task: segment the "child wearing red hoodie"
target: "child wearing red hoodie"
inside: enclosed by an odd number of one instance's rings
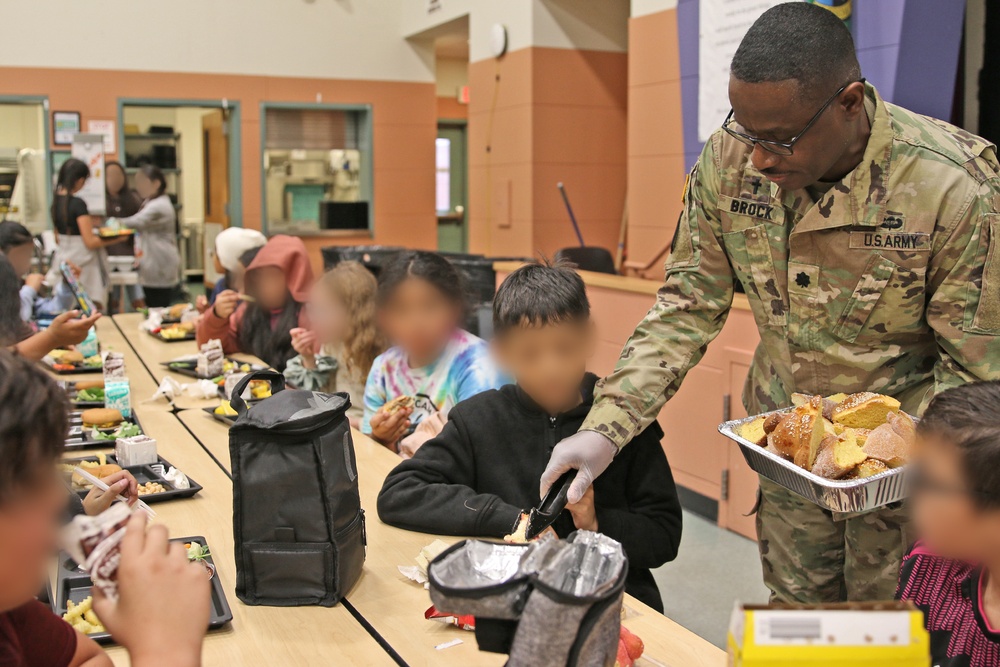
[[[313,273],[304,243],[297,237],[279,235],[269,239],[245,271],[245,291],[254,301],[243,301],[240,294],[232,290],[225,290],[218,295],[213,306],[202,315],[197,324],[197,341],[200,346],[211,339],[219,339],[226,354],[241,352],[253,354],[280,372],[284,370],[287,361],[298,353],[292,347],[290,329],[307,326],[305,307],[313,281]]]

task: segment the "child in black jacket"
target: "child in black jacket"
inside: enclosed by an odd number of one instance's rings
[[[538,480],[556,443],[576,432],[590,409],[596,377],[584,370],[596,344],[584,283],[571,268],[533,264],[516,269],[500,287],[494,301],[495,350],[518,383],[480,394],[455,405],[441,434],[423,445],[413,458],[402,462],[387,478],[378,498],[378,512],[382,521],[406,529],[441,534],[499,538],[513,532],[523,512],[539,504]],[[569,506],[552,527],[561,538],[578,529],[599,531],[620,542],[630,560],[626,591],[660,612],[663,604],[650,570],[676,558],[681,532],[681,509],[667,460],[660,443],[663,431],[654,423],[617,456],[579,503]]]

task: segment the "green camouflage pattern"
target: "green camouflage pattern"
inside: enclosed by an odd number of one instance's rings
[[[865,85],[872,132],[861,164],[815,201],[806,190],[785,191],[766,179],[750,162],[750,148],[718,129],[706,145],[685,187],[684,207],[665,268],[666,277],[654,304],[626,344],[613,372],[598,383],[596,402],[582,428],[604,434],[620,447],[651,423],[720,330],[732,305],[736,281],[743,285],[761,337],[744,389],[743,401],[749,415],[789,405],[792,392],[823,394],[869,390],[895,396],[909,413],[919,414],[935,393],[977,379],[1000,379],[1000,169],[993,144],[960,129],[884,102],[872,86]],[[824,555],[844,550],[844,540],[809,546],[797,533],[786,548],[798,557],[765,558],[765,565],[788,585],[772,587],[778,597],[800,577],[823,578],[824,563],[840,562]],[[787,510],[790,524],[823,523],[826,534],[839,535],[819,508],[809,505]],[[840,527],[863,544],[878,545],[873,531]],[[771,503],[778,508],[796,501],[792,493],[775,489]],[[767,527],[775,513],[765,511],[761,518],[771,554],[776,547]],[[834,579],[864,565],[853,560],[850,567],[837,565]],[[873,567],[892,570],[894,557]],[[878,511],[861,526],[880,521]],[[854,518],[836,517],[851,526]],[[847,590],[864,590],[848,582]],[[809,574],[788,574],[805,568]]]
[[[894,599],[901,560],[914,540],[908,529],[905,509],[897,506],[863,514],[844,515],[828,512],[762,477],[756,522],[764,582],[771,592],[771,602],[813,604],[831,602]]]

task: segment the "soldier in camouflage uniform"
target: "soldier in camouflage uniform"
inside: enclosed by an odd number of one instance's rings
[[[1000,172],[993,144],[959,129],[887,103],[861,79],[849,32],[827,10],[805,3],[791,3],[770,9],[752,26],[733,61],[730,94],[735,110],[705,146],[685,188],[684,206],[655,305],[638,325],[613,373],[599,383],[597,399],[580,433],[558,444],[542,482],[544,487],[569,467],[583,471],[570,502],[602,471],[610,455],[653,421],[726,321],[737,279],[744,287],[761,337],[742,397],[749,415],[790,405],[791,393],[881,392],[898,398],[906,411],[917,415],[935,393],[976,379],[1000,379]],[[833,514],[762,478],[757,525],[765,581],[776,600],[790,602],[892,599],[901,558],[910,542],[903,508],[892,506],[860,515]],[[818,52],[828,65],[813,74],[803,69]],[[596,434],[615,447],[600,446]]]

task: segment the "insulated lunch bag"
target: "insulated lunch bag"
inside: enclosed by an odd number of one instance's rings
[[[346,412],[351,403],[348,395],[285,389],[283,375],[273,371],[261,371],[248,374],[233,388],[231,404],[238,414],[230,430],[230,448],[234,493],[233,515],[238,598],[246,604],[275,606],[336,605],[360,577],[365,557],[364,515],[360,503],[354,448]],[[252,380],[270,380],[273,395],[248,407],[241,395]]]

